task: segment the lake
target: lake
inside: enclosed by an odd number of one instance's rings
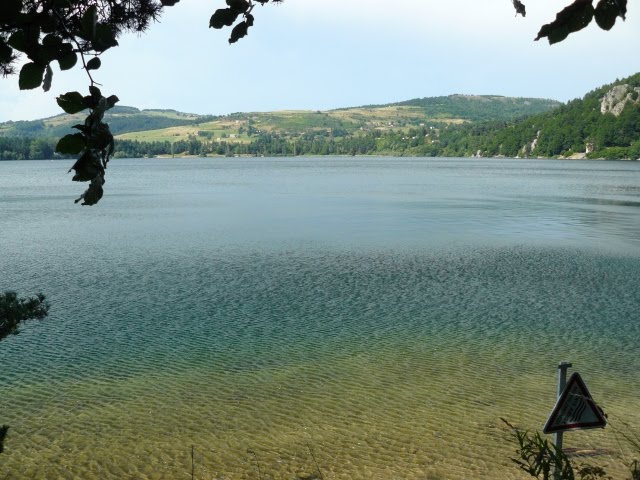
[[[44,291],[53,307],[46,321],[26,323],[20,334],[0,342],[0,423],[12,426],[0,462],[0,477],[11,479],[190,479],[192,445],[196,479],[290,479],[309,477],[320,470],[326,479],[523,479],[510,458],[515,448],[501,417],[525,429],[540,430],[554,405],[558,362],[570,360],[610,419],[606,429],[566,433],[565,447],[597,450],[599,455],[584,460],[607,465],[609,472],[623,479],[625,447],[615,436],[628,422],[640,433],[640,162],[560,161],[552,160],[356,158],[114,160],[109,167],[104,199],[94,208],[72,203],[85,187],[64,174],[73,162],[0,162],[0,289],[30,295]]]

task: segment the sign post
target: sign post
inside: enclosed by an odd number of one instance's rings
[[[561,362],[558,366],[558,379],[557,400],[559,400],[566,387],[567,370],[572,367],[572,364],[568,362]],[[554,433],[554,445],[558,451],[562,451],[563,445],[563,431],[558,431]],[[561,472],[556,469],[554,472],[554,480],[561,480],[560,476]]]
[[[562,451],[564,431],[570,430],[596,428],[604,428],[607,422],[603,411],[596,405],[583,380],[577,372],[573,373],[567,383],[567,369],[573,365],[567,362],[563,362],[558,365],[559,372],[558,377],[558,396],[556,404],[543,429],[544,434],[554,433],[554,446],[558,451]],[[561,471],[554,470],[554,480],[560,480]]]

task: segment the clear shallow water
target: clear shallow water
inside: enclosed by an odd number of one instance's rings
[[[70,183],[64,162],[0,162],[0,289],[14,288],[23,294],[45,291],[54,307],[46,322],[27,324],[20,335],[0,343],[0,421],[12,426],[0,469],[9,478],[190,478],[190,445],[196,445],[196,478],[256,478],[255,450],[265,478],[294,478],[315,472],[309,445],[327,478],[521,478],[508,459],[512,449],[499,416],[527,428],[541,428],[554,403],[557,361],[571,359],[614,424],[626,421],[640,427],[640,163],[441,159],[348,159],[125,160],[111,164],[106,196],[97,208],[80,208],[71,202],[84,187]],[[597,458],[616,473],[623,469],[613,429],[567,434],[567,446],[608,448],[612,453]]]

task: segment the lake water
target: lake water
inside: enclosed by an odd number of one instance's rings
[[[11,425],[5,453],[0,456],[0,479],[190,479],[192,444],[196,479],[295,479],[313,475],[319,468],[327,479],[472,479],[523,478],[509,458],[515,448],[500,416],[525,429],[541,429],[554,404],[558,361],[571,361],[611,420],[607,429],[565,434],[565,446],[601,450],[592,460],[623,479],[625,447],[615,437],[626,421],[640,430],[640,162],[355,158],[114,160],[109,168],[105,196],[97,207],[81,207],[72,203],[86,185],[72,183],[65,173],[72,162],[0,162],[0,289],[15,289],[23,296],[43,291],[53,305],[47,321],[27,323],[20,334],[0,342],[0,422]]]

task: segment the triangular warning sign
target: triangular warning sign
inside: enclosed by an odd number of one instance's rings
[[[558,400],[542,431],[547,434],[567,430],[597,428],[604,428],[607,422],[603,412],[594,402],[585,384],[578,372],[572,374],[564,390]]]

